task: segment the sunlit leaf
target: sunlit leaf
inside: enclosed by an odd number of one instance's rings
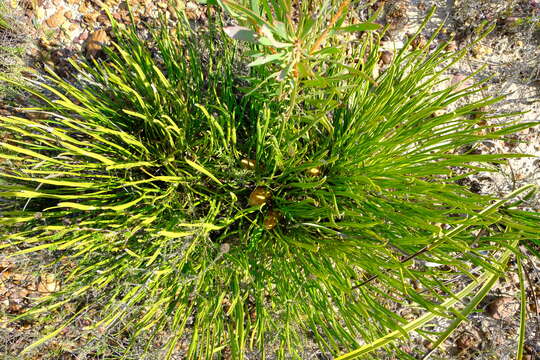
[[[255,43],[258,39],[258,35],[255,32],[248,28],[240,26],[230,26],[228,27],[224,27],[223,29],[226,34],[232,38],[239,41],[243,41]]]

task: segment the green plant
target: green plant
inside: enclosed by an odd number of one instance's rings
[[[26,37],[17,16],[17,10],[15,10],[3,0],[0,0],[0,73],[15,79],[22,80],[21,73],[25,69],[26,62],[26,52],[29,40]],[[0,100],[15,93],[16,89],[12,86],[6,86],[6,84],[0,84]]]
[[[166,358],[179,351],[176,345],[188,338],[187,358],[244,357],[251,350],[283,357],[301,357],[303,339],[310,338],[335,355],[357,348],[362,342],[375,342],[369,351],[392,343],[383,337],[392,330],[392,339],[417,329],[433,316],[455,316],[454,304],[481,285],[483,293],[503,270],[515,244],[539,240],[538,215],[516,209],[515,196],[530,193],[529,185],[499,202],[455,184],[456,180],[516,155],[478,155],[462,149],[485,139],[493,139],[529,126],[515,123],[481,125],[477,110],[500,99],[483,99],[459,106],[457,102],[480,91],[483,82],[462,89],[443,86],[445,70],[466,52],[446,53],[444,43],[430,50],[434,37],[413,49],[414,35],[378,75],[380,33],[365,32],[352,49],[342,45],[334,32],[376,29],[374,24],[345,28],[347,3],[324,2],[317,10],[321,17],[306,32],[320,35],[291,51],[290,46],[276,47],[276,42],[297,44],[303,34],[294,25],[309,22],[316,3],[311,3],[292,20],[286,34],[272,43],[240,43],[223,35],[219,19],[210,22],[208,31],[192,30],[181,13],[179,25],[171,31],[167,26],[152,30],[151,45],[138,36],[135,28],[120,29],[111,17],[116,40],[103,61],[72,62],[80,80],[73,84],[52,73],[33,87],[19,85],[36,99],[32,119],[0,116],[0,127],[9,134],[2,140],[0,197],[13,200],[0,203],[4,240],[0,248],[11,250],[10,257],[50,250],[63,273],[61,290],[39,300],[33,309],[12,320],[35,316],[70,303],[78,304],[74,313],[66,315],[66,326],[86,310],[101,303],[101,320],[89,327],[105,331],[121,321],[133,337],[149,336],[148,346],[163,329],[172,333],[165,345]],[[261,1],[262,15],[252,16],[254,10],[227,2],[222,5],[247,22],[258,19],[253,28],[225,28],[228,34],[239,40],[238,29],[252,35],[263,25],[278,27],[268,16],[289,16],[293,9],[290,1]],[[428,316],[412,323],[392,311],[394,304],[423,309]],[[476,281],[463,288],[445,281],[458,274]],[[27,352],[61,332],[61,327],[28,348]],[[276,63],[265,60],[275,50]],[[255,53],[259,66],[248,59]],[[92,295],[91,304],[81,300]]]

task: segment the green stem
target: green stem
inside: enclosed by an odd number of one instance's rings
[[[295,79],[290,102],[288,109],[281,123],[280,128],[279,135],[278,140],[279,138],[279,143],[281,144],[283,137],[285,127],[291,116],[293,110],[296,105],[296,101],[298,92],[298,79]]]

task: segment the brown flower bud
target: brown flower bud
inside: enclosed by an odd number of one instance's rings
[[[270,199],[271,195],[270,191],[264,187],[260,187],[255,188],[249,197],[248,204],[250,206],[260,206],[264,204]]]
[[[274,228],[278,223],[279,222],[280,214],[278,211],[274,210],[270,210],[264,220],[264,226],[266,230],[270,230]]]
[[[312,176],[319,176],[321,173],[321,171],[319,167],[314,167],[306,170],[307,175]]]
[[[245,158],[241,160],[241,164],[243,168],[251,170],[255,169],[256,165],[256,164],[255,160]]]

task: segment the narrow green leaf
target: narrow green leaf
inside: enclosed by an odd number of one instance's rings
[[[379,24],[373,23],[369,23],[365,22],[367,23],[363,23],[342,27],[336,28],[333,30],[350,32],[365,31],[372,31],[377,30],[382,26]]]
[[[518,267],[518,274],[520,286],[520,321],[517,350],[517,355],[516,360],[523,360],[524,350],[526,337],[526,333],[527,305],[527,296],[526,292],[524,274],[524,270],[521,257],[518,255],[516,259]]]
[[[209,177],[213,180],[220,185],[222,185],[224,184],[220,181],[211,173],[202,166],[201,165],[186,158],[185,160],[187,164],[194,168],[196,170],[204,174]]]

